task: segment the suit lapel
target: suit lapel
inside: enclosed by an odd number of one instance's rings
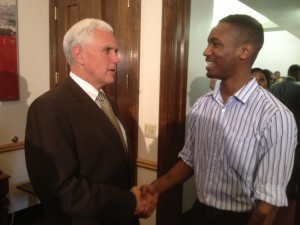
[[[124,148],[121,140],[118,133],[112,124],[109,119],[105,114],[97,105],[82,89],[76,82],[71,79],[73,78],[68,77],[65,82],[65,83],[70,91],[79,110],[80,110],[96,124],[99,128],[103,130],[107,133],[108,137],[111,137],[111,141],[116,145],[116,149],[120,150],[119,152],[122,156],[128,166],[128,157]]]

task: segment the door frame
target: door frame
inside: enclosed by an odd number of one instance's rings
[[[185,135],[186,103],[187,87],[188,51],[189,44],[190,14],[191,0],[163,0],[162,25],[162,35],[160,81],[159,123],[157,176],[159,177],[166,173],[178,160],[178,153],[184,145]],[[181,224],[182,208],[182,184],[178,186],[160,196],[157,211],[157,225],[177,225]]]

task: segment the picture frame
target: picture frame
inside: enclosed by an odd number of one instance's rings
[[[19,100],[19,85],[18,62],[18,57],[17,26],[17,0],[0,0],[0,63],[0,101],[6,101]]]

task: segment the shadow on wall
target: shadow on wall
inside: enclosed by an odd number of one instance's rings
[[[24,140],[25,133],[25,129],[28,106],[27,102],[30,95],[28,88],[27,81],[21,76],[19,76],[19,90],[20,96],[19,100],[11,101],[0,101],[0,145],[4,144],[8,144],[12,143],[12,138],[15,136],[19,138],[19,142]],[[5,173],[11,176],[9,180],[9,212],[15,212],[36,204],[39,203],[35,197],[28,194],[17,189],[16,190],[16,186],[23,183],[28,182],[29,178],[28,177],[25,161],[24,150],[17,150],[6,152],[0,153],[0,169]]]
[[[30,95],[28,88],[27,81],[21,76],[19,76],[20,99],[12,101],[0,101],[0,144],[7,144],[12,143],[13,137],[17,137],[18,141],[23,141],[25,132],[25,126],[28,107],[27,101]]]
[[[190,108],[192,107],[199,97],[205,94],[210,91],[210,79],[206,77],[201,76],[197,76],[191,83],[188,94],[188,99],[187,104],[189,104]],[[184,184],[183,193],[183,200],[182,211],[185,212],[190,209],[191,209],[193,204],[197,197],[196,198],[195,183],[194,176],[191,177],[191,178],[187,180]],[[189,120],[190,110],[186,113],[188,113],[186,117],[186,132],[188,126]]]
[[[205,94],[210,91],[210,79],[206,77],[200,76],[198,77],[196,77],[192,82],[190,86],[190,90],[188,93],[189,102],[189,106],[192,107],[193,105],[199,97]]]

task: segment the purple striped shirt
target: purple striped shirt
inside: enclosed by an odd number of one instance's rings
[[[219,86],[213,91],[199,98],[191,110],[188,133],[186,143],[179,156],[185,163],[193,168],[196,186],[197,196],[200,202],[219,209],[240,212],[248,211],[254,209],[256,200],[261,200],[277,206],[287,205],[285,190],[292,171],[294,152],[297,141],[297,130],[293,115],[287,108],[268,91],[258,86],[254,78],[250,82],[229,98],[225,105],[221,98]]]

